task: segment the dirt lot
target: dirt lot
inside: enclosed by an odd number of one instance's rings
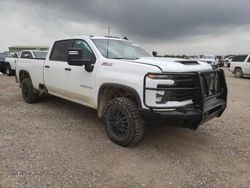
[[[226,70],[229,92],[229,102],[228,107],[222,118],[213,120],[203,125],[196,132],[189,130],[166,127],[148,127],[144,140],[136,147],[124,148],[114,144],[108,139],[105,133],[104,123],[98,119],[95,111],[55,97],[50,97],[32,105],[24,103],[20,90],[12,77],[0,75],[0,187],[124,187],[250,187],[250,83],[250,79],[236,79]]]

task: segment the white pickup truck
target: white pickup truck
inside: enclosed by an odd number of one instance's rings
[[[20,84],[24,100],[29,103],[36,102],[41,94],[49,94],[57,96],[89,107],[97,110],[99,118],[104,117],[106,121],[106,130],[110,139],[116,143],[123,146],[133,145],[141,139],[144,133],[145,123],[163,123],[196,130],[199,125],[215,117],[221,116],[226,107],[227,99],[227,88],[223,70],[212,70],[211,66],[206,63],[183,59],[164,58],[151,56],[138,45],[126,39],[110,37],[94,37],[82,36],[55,41],[49,50],[46,60],[17,60],[17,80]]]
[[[18,54],[16,53],[12,54],[8,54],[10,55],[6,56],[3,66],[4,64],[4,72],[9,76],[13,75],[15,74],[16,60],[18,58],[19,58]]]
[[[217,68],[219,65],[218,66],[219,62],[218,60],[217,60],[215,55],[202,55],[198,60],[198,61],[203,62],[205,62],[209,64],[214,68]]]
[[[237,55],[232,58],[232,61],[231,61],[229,70],[238,78],[246,77],[250,77],[250,55]]]
[[[23,50],[22,52],[21,50],[20,56],[16,53],[10,55],[5,58],[5,61],[4,66],[6,74],[9,76],[15,75],[16,66],[16,62],[19,58],[28,59],[45,59],[47,54],[47,52],[45,51],[27,50]]]

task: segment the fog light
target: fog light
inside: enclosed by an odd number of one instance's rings
[[[165,91],[157,91],[156,94],[156,102],[161,102],[165,94]]]
[[[156,94],[156,104],[164,104],[168,102],[171,95],[172,91],[157,91]]]

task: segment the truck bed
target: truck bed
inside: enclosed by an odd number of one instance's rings
[[[16,64],[16,74],[19,79],[20,70],[21,71],[23,70],[29,73],[32,78],[32,82],[35,89],[39,89],[39,84],[44,84],[44,80],[43,69],[44,71],[43,67],[45,62],[45,59],[23,59],[19,58],[21,59],[17,59]]]

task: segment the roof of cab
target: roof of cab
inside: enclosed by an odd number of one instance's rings
[[[94,36],[92,35],[88,36],[84,35],[86,36],[78,36],[68,37],[61,39],[55,40],[58,41],[66,40],[75,39],[87,39],[85,38],[94,39],[106,39],[119,40],[123,40],[128,41],[127,37],[119,38],[121,37],[109,36]]]
[[[126,37],[120,38],[121,37],[111,36],[90,36],[91,39],[108,39],[121,40],[128,40]]]

